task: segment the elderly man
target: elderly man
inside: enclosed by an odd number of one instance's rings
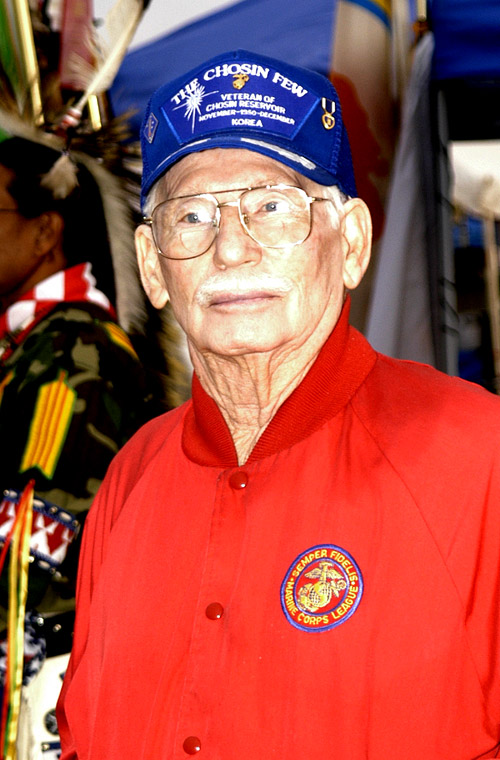
[[[213,59],[153,94],[146,116],[143,135],[143,198],[145,218],[136,239],[143,284],[158,308],[168,300],[187,336],[194,368],[192,401],[145,426],[115,459],[89,518],[84,541],[75,644],[59,707],[64,760],[176,759],[193,755],[220,760],[336,758],[340,760],[469,760],[499,755],[500,679],[498,666],[500,534],[499,401],[487,392],[424,367],[379,356],[348,323],[349,291],[359,284],[370,257],[370,214],[356,194],[348,144],[337,94],[326,78],[243,50]]]

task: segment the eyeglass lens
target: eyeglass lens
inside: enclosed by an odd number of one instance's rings
[[[284,247],[288,245],[297,245],[306,239],[310,230],[310,202],[306,193],[298,187],[279,187],[257,188],[243,192],[237,202],[222,203],[218,204],[216,198],[210,195],[202,195],[168,200],[158,205],[153,213],[153,232],[157,246],[163,254],[171,258],[185,258],[202,254],[210,248],[218,232],[220,213],[219,209],[225,205],[239,205],[239,215],[241,223],[249,235],[263,247]]]

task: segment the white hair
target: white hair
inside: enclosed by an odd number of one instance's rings
[[[162,174],[160,178],[155,181],[148,192],[145,200],[144,209],[144,217],[150,217],[153,211],[156,206],[161,201],[157,199],[159,195],[159,190],[165,179],[166,174]]]
[[[336,185],[321,185],[315,182],[307,189],[311,194],[316,197],[326,198],[332,202],[320,205],[326,205],[328,213],[334,226],[337,227],[344,215],[344,205],[350,198]]]

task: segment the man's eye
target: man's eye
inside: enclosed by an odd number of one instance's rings
[[[286,213],[289,209],[289,203],[284,199],[274,199],[265,202],[262,206],[260,211],[264,214],[282,213]]]
[[[181,221],[182,222],[189,224],[197,224],[201,222],[200,215],[196,212],[190,212],[185,215]]]
[[[279,204],[275,201],[271,201],[267,203],[266,203],[263,210],[267,212],[274,212],[278,210],[279,208]]]
[[[175,223],[176,225],[185,226],[195,226],[203,224],[211,224],[211,215],[208,209],[195,209],[197,210],[185,211],[178,213]]]

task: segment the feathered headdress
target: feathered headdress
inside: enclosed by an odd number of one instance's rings
[[[143,298],[137,278],[133,245],[133,219],[125,187],[126,179],[123,167],[124,139],[126,135],[126,120],[109,120],[104,117],[103,106],[96,102],[110,84],[122,59],[145,6],[144,0],[118,0],[109,13],[104,26],[108,41],[106,46],[102,32],[95,31],[89,2],[66,0],[61,7],[63,11],[59,19],[50,18],[40,11],[30,13],[27,0],[6,0],[0,12],[0,34],[2,45],[2,78],[0,96],[0,128],[4,136],[21,137],[55,150],[54,164],[41,181],[57,200],[69,196],[78,183],[78,166],[85,166],[92,176],[99,190],[105,216],[116,284],[116,305],[119,321],[127,331],[141,328]],[[92,100],[93,114],[84,111]],[[70,110],[74,117],[69,124],[67,116]],[[60,80],[60,73],[64,73],[65,81]],[[82,19],[82,8],[87,16]],[[78,98],[76,108],[72,103]]]
[[[120,324],[143,349],[163,383],[167,406],[176,406],[190,395],[190,368],[185,354],[184,341],[168,307],[158,315],[149,305],[138,276],[133,240],[133,229],[138,218],[141,162],[139,146],[129,139],[127,117],[109,118],[106,95],[149,0],[116,0],[101,25],[96,25],[92,16],[91,0],[64,0],[57,4],[47,0],[35,11],[28,8],[28,0],[3,0],[0,10],[0,135],[19,136],[56,150],[54,164],[42,181],[57,198],[68,197],[78,182],[79,167],[84,166],[98,186],[106,221],[116,289],[116,308]]]

